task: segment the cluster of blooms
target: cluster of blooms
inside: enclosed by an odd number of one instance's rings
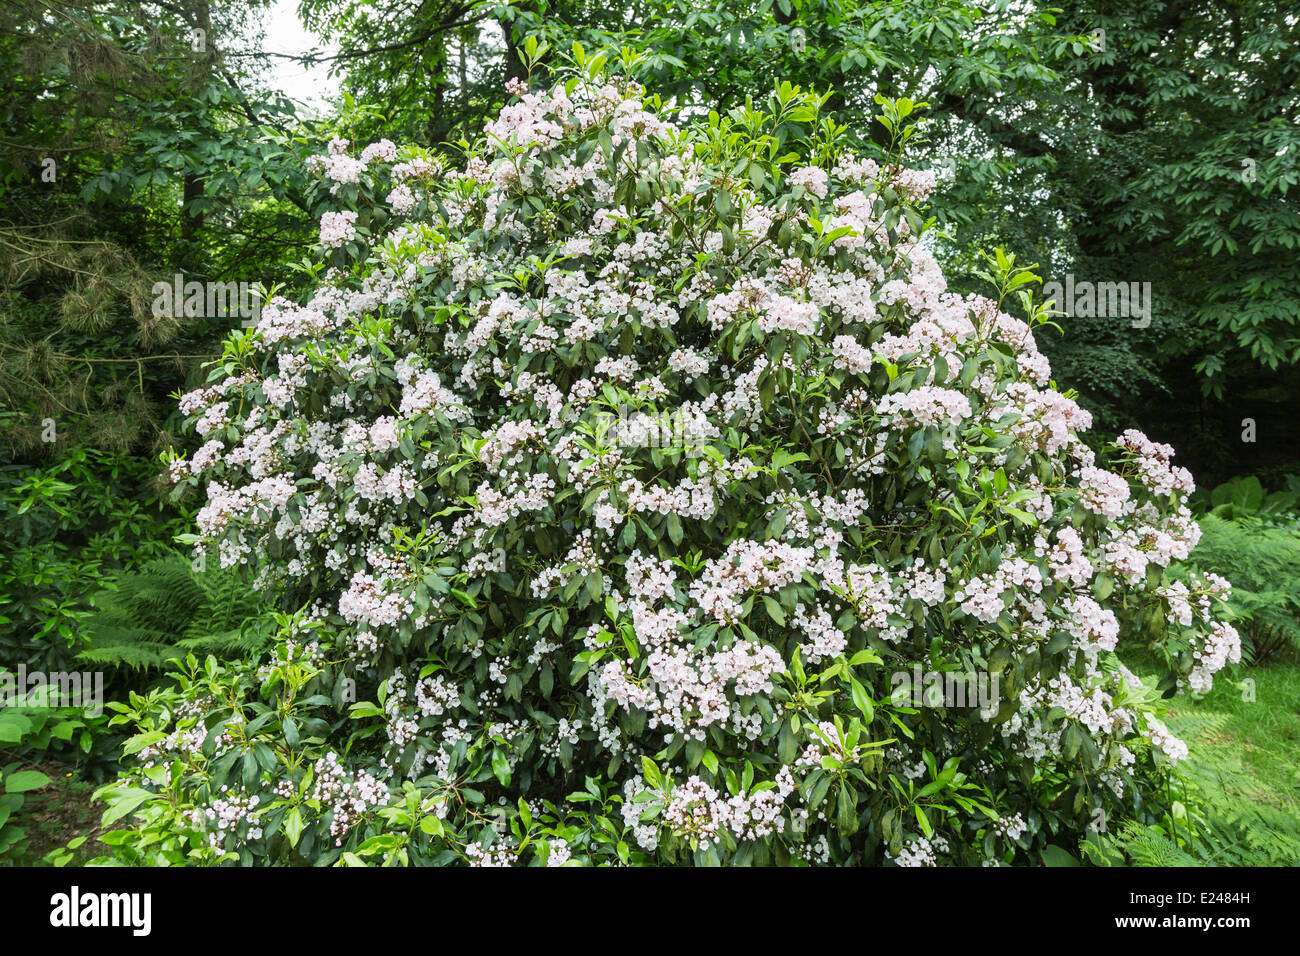
[[[365,572],[358,572],[352,578],[349,588],[341,594],[338,604],[340,614],[349,621],[361,622],[371,627],[380,627],[393,624],[409,613],[413,606],[410,600],[399,591],[385,591],[381,582]]]
[[[1007,388],[1005,398],[1008,409],[1018,414],[1018,419],[1011,427],[1013,433],[1036,449],[1051,455],[1077,444],[1077,434],[1091,427],[1091,415],[1072,400],[1056,392],[1040,390],[1027,382],[1016,382]]]
[[[206,695],[197,700],[180,702],[173,715],[175,722],[173,730],[165,736],[149,743],[137,753],[137,758],[145,769],[168,765],[175,757],[201,750],[209,732],[203,724],[202,718],[217,702]],[[219,753],[234,740],[230,730],[224,730],[212,743]]]
[[[1131,452],[1139,479],[1155,497],[1164,497],[1176,491],[1188,495],[1196,489],[1189,470],[1170,464],[1175,450],[1169,445],[1152,441],[1140,432],[1131,429],[1125,431],[1119,438],[1117,443]]]
[[[682,615],[672,612],[645,613],[642,605],[636,606],[637,636],[653,648],[645,660],[646,677],[636,675],[627,661],[618,660],[607,663],[599,676],[606,696],[628,710],[634,708],[647,712],[651,728],[663,726],[667,732],[703,740],[708,727],[732,717],[733,698],[771,693],[773,676],[785,671],[785,662],[773,646],[741,640],[729,648],[712,652],[697,652],[675,632]]]
[[[849,746],[838,728],[831,721],[822,721],[816,725],[808,743],[795,761],[795,766],[799,768],[814,768],[820,766],[826,757],[834,757],[846,764],[852,764],[860,759],[863,749],[859,746]]]
[[[1227,600],[1231,592],[1231,585],[1228,580],[1214,573],[1201,573],[1192,577],[1195,592],[1183,581],[1175,581],[1157,592],[1164,598],[1168,606],[1167,617],[1170,623],[1188,627],[1199,621],[1213,626],[1214,600]]]
[[[1103,608],[1093,599],[1085,595],[1073,596],[1066,598],[1063,606],[1075,631],[1084,639],[1086,647],[1108,651],[1114,650],[1118,643],[1119,633],[1119,624],[1113,612]]]
[[[818,198],[824,198],[827,194],[827,184],[828,176],[825,170],[809,166],[800,168],[792,172],[787,181],[790,186],[801,186],[814,196]]]
[[[330,832],[337,845],[341,845],[345,836],[365,813],[388,802],[389,791],[388,785],[367,771],[353,772],[343,766],[337,754],[329,752],[314,764],[311,798],[321,801],[322,809],[331,815]]]
[[[1090,510],[1109,518],[1117,518],[1122,514],[1129,500],[1131,490],[1129,484],[1120,476],[1106,470],[1092,466],[1086,466],[1079,471],[1079,500]]]
[[[1073,585],[1084,585],[1090,581],[1094,572],[1093,564],[1086,558],[1084,541],[1073,527],[1065,526],[1058,529],[1056,533],[1056,544],[1050,547],[1045,536],[1041,534],[1035,535],[1034,552],[1046,559],[1050,574],[1053,579]]]
[[[366,171],[370,160],[378,157],[376,152],[384,152],[380,144],[374,144],[366,149],[360,158],[354,158],[347,153],[351,142],[335,136],[329,143],[326,154],[310,156],[306,161],[306,166],[309,171],[321,174],[333,183],[331,192],[336,193],[341,185],[360,182],[362,176]],[[395,158],[395,147],[387,141],[381,141],[393,150],[393,158]]]
[[[863,373],[870,369],[875,359],[870,350],[859,344],[853,336],[847,335],[835,336],[832,345],[835,367],[844,369],[854,373]],[[966,412],[969,414],[969,405]]]
[[[740,796],[722,796],[723,774],[685,765],[658,821],[641,821],[636,757],[669,747],[694,753],[707,738],[768,752],[803,664],[829,665],[883,639],[904,657],[937,640],[1037,654],[1062,630],[1076,638],[998,728],[1009,751],[1067,763],[1064,724],[1085,729],[1117,754],[1180,748],[1130,700],[1106,656],[1127,636],[1126,623],[1093,585],[1104,570],[1122,594],[1147,592],[1150,571],[1186,557],[1199,532],[1180,499],[1192,486],[1167,447],[1126,431],[1115,473],[1081,441],[1090,416],[1055,389],[1029,327],[985,297],[952,294],[933,255],[897,215],[897,202],[924,200],[935,178],[845,154],[822,166],[796,166],[771,192],[714,167],[680,129],[656,115],[636,83],[622,81],[524,90],[486,127],[487,150],[458,170],[382,140],[358,153],[340,139],[311,164],[341,197],[362,193],[371,201],[321,217],[322,248],[362,247],[352,267],[329,269],[307,303],[271,302],[255,331],[251,366],[183,396],[181,406],[205,441],[191,459],[170,465],[175,480],[207,485],[197,526],[223,556],[316,603],[349,672],[375,667],[387,681],[385,774],[447,774],[474,747],[509,794],[572,759],[591,775],[620,774],[629,830],[652,853],[665,827],[712,845],[724,831],[737,840],[797,839],[803,860],[844,853],[825,807],[802,806],[795,778],[818,772],[824,757],[867,759],[824,714],[805,714],[790,758]],[[1186,681],[1197,691],[1241,651],[1235,630],[1212,620],[1221,587],[1161,587],[1170,623],[1196,657]],[[318,797],[332,806],[336,842],[386,796],[378,781],[332,757],[316,768]],[[1000,470],[998,500],[964,528],[946,518],[967,508],[974,475]],[[455,844],[476,864],[515,862],[517,852],[482,835]],[[903,846],[900,865],[933,862],[950,847],[940,835]],[[878,757],[904,779],[924,776],[919,750]],[[591,421],[614,407],[644,409],[643,418],[603,431]],[[944,436],[920,464],[909,440],[930,427]],[[825,234],[843,230],[826,249],[806,242],[814,216]],[[663,422],[681,424],[689,449],[660,440]],[[1010,814],[997,831],[1014,842],[1024,821]],[[843,694],[827,701],[839,717],[858,713]],[[579,850],[552,844],[552,861]]]
[[[549,840],[547,863],[547,867],[562,867],[571,857],[571,851],[566,840],[561,839]]]
[[[1165,725],[1150,713],[1140,713],[1132,705],[1122,703],[1140,683],[1122,664],[1107,672],[1099,668],[1094,658],[1084,654],[1082,679],[1061,674],[1045,682],[1032,681],[1020,694],[1021,710],[1000,728],[1004,737],[1020,740],[1027,754],[1036,760],[1046,757],[1059,759],[1063,753],[1068,725],[1076,722],[1097,737],[1123,738],[1130,743],[1139,740],[1164,753],[1172,762],[1187,757],[1188,747],[1170,732]],[[1114,746],[1115,765],[1102,773],[1102,778],[1118,795],[1123,793],[1126,767],[1131,767],[1136,759],[1129,745],[1117,742]],[[1058,707],[1066,721],[1050,727],[1045,717]]]
[[[1035,593],[1042,589],[1043,581],[1039,567],[1021,558],[1017,557],[1003,561],[993,573],[974,577],[953,594],[954,600],[960,600],[962,611],[987,624],[996,621],[1004,610],[1003,595],[1009,590],[1025,589]]]
[[[755,840],[782,831],[784,824],[781,814],[785,800],[794,790],[793,775],[787,769],[776,778],[776,788],[724,797],[713,787],[695,775],[674,788],[663,812],[663,820],[676,834],[694,837],[702,848],[707,848],[723,830],[729,831],[737,840]]]
[[[936,835],[929,838],[918,836],[907,842],[891,859],[899,867],[931,867],[937,865],[939,855],[949,852],[950,846],[948,841],[944,836]]]
[[[1193,654],[1196,664],[1188,676],[1187,681],[1191,689],[1199,694],[1207,692],[1212,688],[1213,676],[1229,662],[1239,662],[1241,658],[1241,642],[1239,633],[1232,625],[1222,622],[1213,622],[1204,644],[1194,649]]]
[[[274,343],[286,339],[321,335],[337,326],[337,320],[324,312],[313,308],[302,308],[281,297],[274,297],[263,307],[257,329],[265,343]],[[284,355],[281,359],[282,369],[293,362],[292,357]],[[279,401],[275,404],[285,404]]]
[[[936,183],[936,174],[932,171],[903,169],[896,174],[893,181],[895,187],[915,201],[920,202],[928,198]]]
[[[514,848],[504,844],[499,844],[484,848],[477,844],[470,844],[465,847],[465,852],[471,867],[509,867],[514,865],[518,858],[518,851]]]
[[[845,570],[839,561],[829,560],[818,563],[825,586],[856,614],[859,627],[877,632],[882,639],[893,642],[905,637],[908,629],[891,624],[890,617],[903,614],[906,596],[912,583],[918,584],[916,596],[926,604],[933,604],[935,578],[926,573],[910,581],[909,576],[915,569],[908,569],[902,576],[894,575],[878,564],[852,565]],[[942,586],[943,572],[939,570],[939,582]]]
[[[1189,752],[1187,745],[1169,732],[1167,727],[1161,722],[1153,717],[1148,717],[1148,736],[1152,745],[1163,752],[1170,760],[1175,762],[1185,758]]]
[[[835,626],[828,612],[822,607],[817,607],[811,615],[804,607],[799,606],[791,617],[791,622],[807,636],[808,642],[803,652],[806,659],[813,663],[826,659],[834,659],[844,652],[847,645],[847,638],[843,630]]]
[[[320,242],[326,248],[336,248],[344,245],[355,237],[357,213],[350,211],[335,212],[330,211],[323,214],[320,223]]]
[[[243,839],[249,841],[260,840],[263,834],[262,828],[256,824],[257,808],[261,800],[259,794],[231,793],[229,786],[221,787],[220,795],[214,797],[209,804],[189,811],[190,822],[198,829],[210,830],[207,835],[209,846],[215,849],[225,848],[227,837],[243,835]]]
[[[971,415],[970,400],[963,394],[954,390],[932,386],[925,386],[908,392],[888,394],[882,398],[875,409],[880,416],[905,415],[920,426],[956,426]]]
[[[690,596],[703,613],[720,621],[730,621],[740,617],[742,597],[752,592],[772,592],[797,581],[811,568],[814,555],[812,548],[794,547],[779,541],[759,542],[742,539],[731,542],[721,558],[708,561],[701,575],[690,586]]]

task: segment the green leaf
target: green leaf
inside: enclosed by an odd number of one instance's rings
[[[839,829],[844,836],[851,836],[857,831],[859,824],[856,809],[856,794],[846,784],[840,787],[837,803],[837,811],[836,822]]]
[[[874,705],[864,686],[856,678],[850,677],[850,688],[853,701],[863,715],[865,720],[869,723],[874,719]]]
[[[492,755],[492,770],[494,775],[503,786],[509,783],[511,775],[511,771],[509,762],[505,754],[498,748],[494,748]]]
[[[779,603],[769,596],[765,595],[762,598],[765,610],[770,618],[779,626],[784,627],[786,623],[785,615]]]
[[[28,732],[32,726],[30,719],[23,715],[14,713],[7,713],[0,717],[0,742],[16,744],[20,742],[24,734]]]
[[[673,513],[667,517],[667,529],[669,537],[675,545],[680,544],[684,537],[684,530],[680,519],[677,514]]]
[[[656,764],[648,757],[643,755],[641,759],[643,774],[647,782],[653,789],[661,789],[663,784],[662,778]]]
[[[284,826],[284,831],[289,840],[290,847],[297,847],[304,828],[304,824],[298,807],[292,807],[286,815]]]
[[[23,793],[43,787],[51,783],[52,779],[39,771],[29,770],[15,773],[6,777],[4,783],[6,793]]]
[[[928,839],[933,835],[933,829],[927,816],[920,805],[914,807],[915,816],[924,836]]]
[[[1061,847],[1054,845],[1047,845],[1042,852],[1042,861],[1046,867],[1076,867],[1081,865],[1078,859]]]
[[[106,826],[130,813],[147,800],[156,796],[154,793],[140,788],[128,788],[121,796],[113,800],[108,810],[104,813],[101,824]]]

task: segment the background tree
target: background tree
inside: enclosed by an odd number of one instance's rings
[[[150,560],[171,545],[179,513],[161,504],[152,485],[159,453],[177,442],[174,392],[219,353],[219,343],[239,317],[206,315],[184,317],[154,308],[153,283],[185,279],[264,282],[282,280],[311,237],[298,152],[310,127],[296,122],[288,100],[267,90],[251,59],[224,55],[256,35],[257,4],[84,2],[10,3],[0,13],[0,146],[0,512],[9,531],[0,564],[0,602],[5,608],[5,660],[60,662],[78,636],[88,590],[105,571]]]

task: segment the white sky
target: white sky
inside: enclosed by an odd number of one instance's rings
[[[268,57],[271,75],[271,84],[297,103],[319,110],[323,109],[328,99],[338,95],[339,89],[338,79],[328,77],[329,65],[324,63],[307,69],[302,63],[277,57]],[[266,38],[263,48],[268,52],[300,55],[320,47],[321,40],[303,26],[297,15],[297,0],[275,0],[265,15]],[[325,48],[326,52],[336,52],[338,48],[331,44]]]

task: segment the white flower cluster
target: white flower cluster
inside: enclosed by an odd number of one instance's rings
[[[1080,439],[1091,416],[1055,389],[1030,327],[984,297],[951,293],[936,259],[890,203],[927,197],[935,177],[849,155],[774,173],[773,190],[715,167],[680,128],[656,115],[638,85],[624,80],[524,90],[485,129],[489,147],[459,170],[383,140],[359,151],[339,139],[311,163],[341,196],[376,188],[372,202],[321,217],[320,241],[335,263],[362,249],[353,266],[330,269],[308,302],[267,304],[246,366],[185,395],[179,405],[205,440],[190,460],[171,464],[174,479],[207,486],[197,526],[228,563],[245,563],[316,604],[349,668],[378,667],[388,683],[386,771],[447,773],[459,750],[493,751],[499,781],[528,761],[531,779],[660,750],[767,751],[789,713],[800,714],[794,749],[742,795],[692,764],[655,825],[624,806],[639,845],[653,851],[663,826],[706,843],[800,833],[802,859],[823,855],[826,808],[797,806],[795,779],[820,770],[823,758],[868,759],[818,707],[860,713],[830,678],[817,705],[791,688],[814,666],[877,679],[846,659],[868,647],[919,659],[937,642],[985,657],[995,649],[1055,662],[1023,688],[998,734],[1010,754],[1067,763],[1083,730],[1110,756],[1145,742],[1175,758],[1181,746],[1134,704],[1108,657],[1130,633],[1119,594],[1157,595],[1170,626],[1195,656],[1187,684],[1200,692],[1241,651],[1237,632],[1211,617],[1224,592],[1217,581],[1147,584],[1195,545],[1199,529],[1179,499],[1193,487],[1168,447],[1126,431],[1114,471]],[[333,812],[337,840],[385,796],[385,785],[332,757],[317,767],[316,791]],[[917,780],[926,772],[918,744],[879,758],[892,773]],[[904,844],[897,863],[932,863],[950,848],[940,835]],[[464,849],[477,864],[513,862],[512,848]],[[662,422],[680,423],[688,444],[659,440]],[[1014,842],[1025,826],[1014,813],[998,826]],[[625,794],[646,785],[620,762]],[[397,224],[372,213],[383,194]]]

